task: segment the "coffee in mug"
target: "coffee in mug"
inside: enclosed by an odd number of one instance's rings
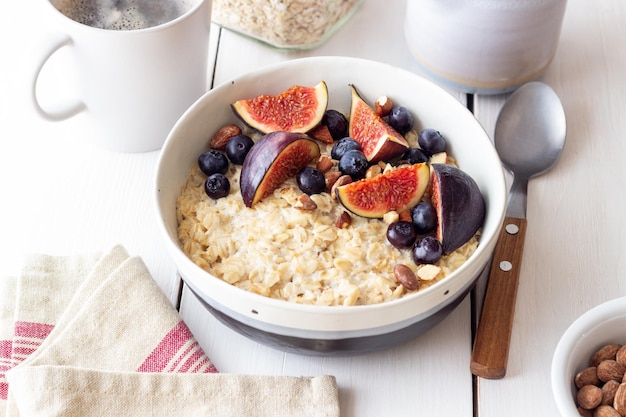
[[[132,30],[143,29],[159,25],[175,19],[181,16],[193,7],[198,2],[193,0],[69,0],[57,0],[52,3],[61,13],[75,21],[92,27],[110,30]]]

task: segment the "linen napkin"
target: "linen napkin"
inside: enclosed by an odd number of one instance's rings
[[[193,416],[339,416],[336,380],[332,376],[302,377],[220,374],[154,281],[140,258],[129,256],[120,245],[103,254],[68,257],[34,255],[28,259],[21,275],[15,279],[6,279],[0,282],[0,396],[0,411],[4,405],[6,417],[63,415],[94,416],[108,415]],[[12,323],[11,336],[7,328]]]

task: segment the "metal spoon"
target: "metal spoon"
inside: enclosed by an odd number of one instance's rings
[[[495,128],[495,147],[505,167],[512,172],[513,178],[503,226],[494,251],[485,297],[473,349],[470,368],[473,374],[484,378],[499,379],[505,377],[522,255],[525,241],[527,185],[529,179],[546,171],[554,164],[564,147],[566,134],[566,122],[563,107],[557,95],[548,85],[538,82],[531,82],[522,86],[511,95],[501,110]]]

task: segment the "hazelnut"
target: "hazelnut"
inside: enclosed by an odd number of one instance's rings
[[[620,384],[619,382],[614,380],[610,380],[604,384],[601,388],[603,397],[601,404],[604,405],[613,405],[615,394]]]
[[[623,345],[616,353],[616,358],[615,358],[617,362],[625,366],[626,366],[626,345]]]
[[[626,383],[621,383],[615,393],[614,401],[613,406],[621,416],[626,416]]]
[[[593,417],[622,417],[612,406],[608,405],[600,405],[594,412]]]
[[[600,381],[597,375],[597,367],[588,367],[578,373],[575,377],[575,384],[579,390],[582,386],[589,385],[599,385]]]
[[[605,360],[611,359],[615,359],[617,351],[622,347],[620,344],[609,344],[604,346],[594,353],[591,357],[589,364],[589,366],[598,366],[599,363]]]
[[[608,359],[603,361],[598,364],[597,369],[597,373],[598,377],[601,381],[606,382],[610,380],[615,380],[621,382],[622,379],[626,370],[624,366],[612,359]]]
[[[602,399],[602,393],[601,388],[594,385],[585,385],[578,391],[577,396],[577,401],[579,406],[585,409],[590,410],[594,409],[601,403]]]

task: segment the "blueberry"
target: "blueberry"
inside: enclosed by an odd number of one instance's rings
[[[441,258],[443,251],[442,246],[438,239],[433,236],[425,236],[418,240],[413,247],[412,254],[413,259],[416,264],[434,264]]]
[[[360,144],[354,139],[350,137],[345,137],[336,141],[333,145],[331,152],[331,158],[336,160],[340,160],[344,153],[350,150],[361,150]]]
[[[326,189],[326,184],[324,175],[321,171],[316,168],[310,167],[308,166],[303,168],[297,172],[296,177],[297,184],[301,191],[309,195],[323,193]]]
[[[207,178],[204,185],[205,191],[207,195],[211,198],[215,200],[224,197],[228,195],[230,191],[230,183],[227,177],[220,173],[214,173]]]
[[[437,223],[437,213],[435,208],[430,202],[420,202],[410,210],[412,222],[418,234],[428,234],[435,230]]]
[[[409,148],[403,155],[401,159],[411,164],[421,163],[428,162],[429,156],[422,149],[418,148]]]
[[[446,142],[444,138],[438,130],[432,129],[423,129],[418,135],[418,143],[421,148],[431,155],[437,153],[442,152],[446,150]]]
[[[397,132],[401,134],[405,134],[413,128],[414,121],[412,116],[408,109],[402,106],[394,106],[390,112],[388,116],[388,121],[389,125],[393,127]]]
[[[252,147],[254,143],[250,137],[244,134],[240,134],[233,137],[227,142],[225,150],[228,157],[233,164],[242,165],[247,154]]]
[[[327,126],[331,135],[335,141],[343,137],[347,134],[348,126],[348,122],[346,118],[343,114],[338,111],[330,109],[326,111],[322,119],[321,123]]]
[[[359,150],[349,150],[345,152],[339,161],[338,167],[340,171],[346,175],[350,175],[354,179],[364,177],[367,170],[369,166],[369,162],[363,153]]]
[[[214,150],[210,150],[203,153],[198,157],[198,164],[200,169],[204,174],[208,176],[216,173],[220,173],[225,174],[228,168],[228,160],[224,154],[218,151]]]
[[[415,242],[417,235],[412,223],[407,221],[397,221],[390,224],[387,229],[386,236],[388,241],[395,247],[400,249],[403,248],[408,248],[412,246]]]

